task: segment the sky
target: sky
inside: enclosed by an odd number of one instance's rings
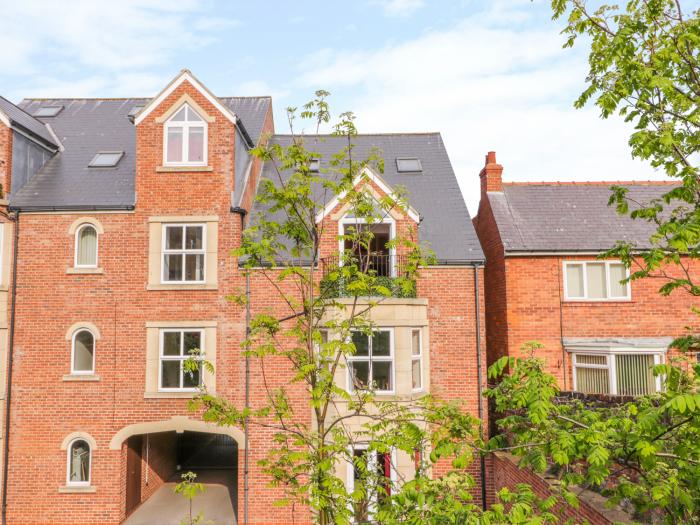
[[[664,178],[646,164],[632,159],[627,142],[632,128],[617,118],[602,120],[594,106],[576,110],[572,104],[585,85],[587,58],[585,46],[563,50],[562,21],[553,22],[547,0],[294,0],[219,0],[18,0],[3,2],[0,18],[0,94],[16,102],[25,97],[149,97],[158,93],[182,68],[188,68],[218,96],[272,95],[276,132],[288,132],[284,108],[308,102],[317,88],[330,91],[331,112],[354,111],[360,133],[441,131],[471,215],[477,212],[479,196],[479,173],[487,151],[496,151],[507,181],[604,180],[644,180]]]

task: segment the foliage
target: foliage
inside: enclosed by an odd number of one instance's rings
[[[209,522],[206,521],[202,512],[198,513],[197,515],[193,515],[192,502],[194,498],[205,490],[203,484],[195,481],[198,476],[193,472],[189,471],[182,474],[181,477],[182,481],[177,484],[174,489],[174,492],[181,495],[188,500],[188,515],[180,521],[180,525],[204,525]]]
[[[561,496],[575,504],[575,486],[582,486],[596,490],[608,497],[611,504],[623,503],[633,511],[637,518],[670,524],[700,524],[700,372],[700,364],[695,364],[691,372],[678,364],[656,365],[654,373],[664,378],[665,390],[655,396],[641,396],[625,403],[597,404],[576,399],[559,398],[555,379],[544,372],[544,361],[531,356],[525,358],[504,357],[489,368],[489,378],[501,381],[485,394],[495,402],[496,410],[504,416],[497,422],[503,433],[489,442],[490,448],[507,448],[521,457],[521,464],[542,473],[548,469],[558,472],[562,482]],[[532,352],[541,346],[530,344],[527,349]]]

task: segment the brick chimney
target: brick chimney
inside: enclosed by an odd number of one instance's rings
[[[490,150],[485,157],[485,164],[479,175],[481,182],[481,190],[482,194],[486,192],[502,192],[503,190],[502,178],[503,166],[497,163],[496,158],[496,152]]]

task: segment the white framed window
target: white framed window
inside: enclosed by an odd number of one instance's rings
[[[629,276],[628,269],[620,261],[583,261],[569,262],[563,262],[564,268],[564,295],[566,300],[574,301],[579,300],[592,301],[625,300],[631,299],[630,283],[620,283]]]
[[[353,246],[352,240],[341,238],[339,242],[339,253],[344,253],[348,250],[355,250],[355,256],[367,262],[367,270],[375,272],[378,277],[396,277],[397,270],[396,266],[396,251],[394,246],[387,247],[388,243],[396,238],[396,224],[393,218],[388,216],[382,221],[368,224],[365,218],[358,218],[347,215],[339,221],[339,236],[350,235],[355,231],[363,232],[369,230],[373,235],[368,247]]]
[[[98,265],[98,233],[96,228],[91,224],[83,224],[76,230],[75,237],[75,247],[74,266],[77,268],[96,268]]]
[[[648,351],[642,352],[632,349],[625,350],[615,349],[615,351],[601,352],[579,352],[572,354],[573,366],[573,386],[575,391],[592,394],[605,394],[635,396],[652,394],[661,390],[662,386],[661,377],[654,376],[653,371],[654,365],[662,363],[664,356],[663,351]]]
[[[201,361],[204,354],[204,329],[162,329],[160,333],[159,374],[158,384],[161,391],[195,391],[202,385],[202,370],[190,371],[185,370],[185,361],[193,357]]]
[[[371,523],[376,512],[378,504],[385,498],[390,497],[398,477],[396,469],[396,451],[392,449],[388,454],[376,451],[370,451],[367,444],[356,444],[349,451],[351,455],[351,461],[347,469],[347,487],[349,495],[353,493],[357,484],[363,484],[366,490],[362,499],[354,503],[352,510],[352,523],[358,524]]]
[[[75,331],[72,337],[71,366],[71,374],[75,375],[88,374],[93,374],[95,371],[95,335],[89,330],[84,328]]]
[[[354,354],[347,357],[348,365],[348,382],[349,390],[353,391],[357,388],[364,389],[368,388],[377,393],[393,393],[395,381],[394,372],[394,334],[393,329],[374,329],[370,337],[366,332],[354,331],[351,336],[356,349]]]
[[[162,283],[201,283],[205,282],[206,234],[206,224],[163,224],[163,252]]]
[[[205,166],[207,162],[207,134],[208,128],[205,120],[187,104],[184,104],[174,115],[167,120],[164,126],[164,166]]]
[[[87,441],[80,438],[72,440],[67,448],[67,467],[66,484],[69,486],[89,486],[91,477],[91,448]]]
[[[422,335],[421,329],[411,329],[411,361],[412,383],[412,391],[419,391],[423,390],[423,368]]]

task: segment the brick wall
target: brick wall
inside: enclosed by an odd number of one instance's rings
[[[10,192],[12,156],[12,130],[0,122],[0,183],[2,186],[2,191],[1,198],[5,198]]]

